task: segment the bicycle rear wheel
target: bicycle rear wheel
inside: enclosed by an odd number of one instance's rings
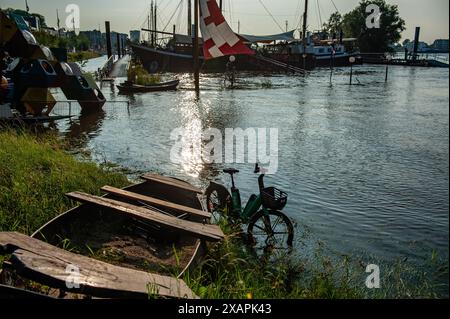
[[[208,211],[213,214],[213,221],[216,222],[221,218],[226,218],[224,219],[229,220],[230,218],[229,213],[230,215],[230,200],[231,196],[227,190],[227,189],[220,185],[212,183],[205,192]]]
[[[292,250],[294,235],[294,227],[291,221],[284,213],[277,211],[269,211],[267,215],[264,211],[260,211],[250,221],[248,228],[248,239],[250,244],[258,256],[270,254],[274,252],[278,253],[288,253]]]

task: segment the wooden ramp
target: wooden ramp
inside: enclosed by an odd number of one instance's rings
[[[154,198],[116,188],[109,186],[103,186],[102,190],[110,194],[123,198],[142,202],[146,204],[153,205],[157,207],[163,208],[175,211],[181,213],[189,214],[209,219],[212,217],[211,213],[189,207],[184,206],[172,203]]]
[[[91,204],[113,210],[130,216],[136,218],[165,227],[171,228],[190,235],[194,237],[210,241],[221,241],[225,236],[219,226],[207,224],[203,224],[182,220],[175,217],[166,215],[156,211],[122,202],[95,196],[79,192],[73,192],[66,195],[68,198],[84,203]]]
[[[189,183],[171,178],[149,173],[142,176],[144,180],[152,182],[156,182],[164,184],[178,188],[186,190],[191,191],[198,194],[203,194],[202,190],[189,184]]]
[[[116,266],[83,256],[68,252],[43,242],[18,233],[5,233],[0,233],[0,254],[13,254],[10,260],[13,267],[24,277],[48,286],[70,292],[104,298],[142,298],[147,299],[151,294],[174,298],[187,298],[192,299],[197,298],[184,281],[177,279]],[[78,283],[79,287],[68,288],[68,284]],[[78,270],[78,276],[70,271]]]

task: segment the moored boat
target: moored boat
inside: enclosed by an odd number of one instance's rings
[[[138,85],[131,82],[127,81],[117,86],[120,93],[124,94],[141,93],[153,92],[166,91],[172,91],[176,90],[179,85],[180,81],[178,80],[174,80],[172,81],[159,83],[155,84],[147,85]]]

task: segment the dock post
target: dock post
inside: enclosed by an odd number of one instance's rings
[[[414,63],[417,59],[418,52],[419,46],[420,32],[421,28],[420,27],[416,27],[415,32],[414,44],[413,55],[413,61]]]
[[[107,54],[109,60],[112,56],[111,38],[110,29],[110,22],[108,21],[105,22],[106,36],[106,38]]]
[[[350,73],[350,85],[352,85],[353,68],[353,65],[356,61],[355,56],[354,58],[353,56],[349,58],[350,66],[351,66]]]
[[[117,45],[118,59],[122,58],[121,57],[121,38],[119,33],[115,34],[117,35]]]
[[[200,73],[199,52],[199,18],[199,0],[195,0],[194,3],[194,14],[195,26],[194,35],[195,33],[194,42],[194,74],[195,90],[197,98],[201,97],[200,96],[200,88],[199,84],[200,80]]]
[[[334,68],[334,48],[332,47],[331,57],[330,62],[330,85],[332,82],[332,80]]]
[[[391,59],[392,61],[392,57],[389,53],[386,57],[386,62],[387,60],[386,67],[385,82],[385,84],[388,80],[389,66]]]

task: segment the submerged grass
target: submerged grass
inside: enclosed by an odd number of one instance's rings
[[[448,266],[442,266],[435,253],[430,254],[431,267],[423,267],[428,271],[420,271],[402,261],[383,268],[381,290],[368,290],[365,286],[365,264],[347,256],[331,259],[320,242],[311,256],[286,256],[276,261],[262,261],[254,256],[246,246],[239,230],[221,222],[222,227],[227,235],[223,242],[210,246],[208,255],[196,270],[185,275],[184,279],[197,295],[203,298],[236,299],[256,298],[267,299],[277,298],[284,299],[344,299],[367,298],[448,298],[445,287],[438,287],[430,283],[435,276],[443,277],[438,282],[448,282]],[[29,235],[54,217],[76,205],[64,196],[65,193],[77,190],[100,195],[100,188],[106,184],[118,187],[126,186],[129,182],[123,174],[118,173],[110,166],[99,166],[92,163],[79,161],[67,153],[64,143],[53,134],[37,135],[9,130],[2,130],[0,134],[0,231],[18,231]],[[71,242],[62,240],[62,246],[68,250],[76,251]],[[150,286],[148,295],[153,296],[153,291]],[[92,255],[97,253],[88,247]]]
[[[192,289],[202,298],[223,299],[356,299],[376,299],[449,298],[445,285],[440,287],[432,283],[448,281],[448,267],[445,262],[437,263],[421,270],[403,261],[399,261],[392,264],[379,264],[383,271],[380,275],[381,283],[380,289],[368,289],[365,284],[367,277],[366,266],[361,257],[342,256],[335,258],[330,258],[323,245],[318,243],[313,256],[288,255],[279,259],[265,262],[253,255],[246,247],[245,242],[238,232],[228,230],[226,238],[223,242],[211,247],[208,255],[202,266],[197,271],[186,274],[185,279]]]

